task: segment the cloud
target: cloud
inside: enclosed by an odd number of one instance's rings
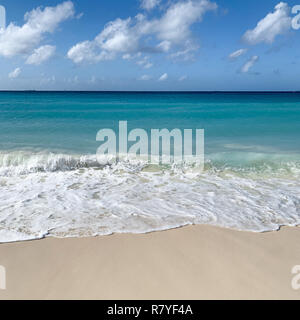
[[[95,43],[90,41],[86,41],[79,43],[74,46],[69,50],[67,54],[68,58],[72,60],[73,62],[78,64],[83,62],[94,63],[101,61],[110,60],[114,59],[115,55],[114,52],[101,51],[99,52]]]
[[[157,80],[160,81],[164,81],[168,79],[168,75],[169,74],[165,73]]]
[[[56,47],[54,46],[48,45],[44,45],[37,49],[35,49],[33,53],[27,58],[26,63],[28,64],[39,65],[48,60],[53,56],[56,50]]]
[[[13,71],[11,73],[10,72],[8,76],[10,79],[14,79],[18,77],[19,77],[20,73],[21,75],[21,70],[19,67],[17,68]]]
[[[118,18],[114,21],[108,23],[102,32],[97,36],[95,40],[98,45],[104,50],[111,52],[128,52],[135,51],[138,46],[139,35],[137,33],[131,26],[132,22],[131,18],[124,20]]]
[[[47,7],[43,9],[39,8],[33,10],[25,14],[25,24],[20,27],[11,22],[7,27],[7,28],[0,32],[0,55],[7,57],[12,57],[17,55],[28,54],[42,41],[44,34],[54,32],[60,23],[74,16],[74,7],[72,1],[66,1],[54,7]]]
[[[182,81],[186,80],[188,78],[186,77],[188,76],[184,75],[182,76],[177,80],[181,82]]]
[[[147,69],[151,68],[153,65],[151,62],[147,62],[149,63],[144,64],[144,68]]]
[[[151,76],[147,75],[144,75],[140,77],[139,80],[144,81],[146,81],[151,80]]]
[[[114,59],[117,53],[123,53],[124,55],[129,52],[132,52],[136,50],[138,45],[138,37],[130,27],[131,22],[131,18],[125,19],[127,20],[117,19],[114,21],[108,23],[100,34],[92,41],[85,41],[77,44],[71,48],[68,52],[67,56],[75,63],[79,63],[86,62],[93,63],[105,60],[109,60]]]
[[[127,53],[122,56],[122,59],[127,60],[131,60],[139,58],[143,55],[141,54],[143,53],[139,52],[135,54],[131,54]]]
[[[138,61],[137,60],[137,64],[141,66],[146,69],[148,69],[152,67],[153,65],[150,61],[149,63],[149,58],[150,57],[146,56],[144,58]]]
[[[171,41],[169,42],[173,43],[180,43],[184,42],[189,38],[191,33],[190,26],[197,22],[201,22],[205,13],[208,11],[215,10],[217,9],[217,5],[207,0],[190,0],[188,1],[182,1],[171,5],[161,19],[149,21],[149,22],[144,24],[144,28],[150,32],[156,33],[158,38],[158,39]]]
[[[76,19],[78,19],[78,20],[82,18],[84,15],[84,13],[82,12],[80,13],[77,15],[76,14]]]
[[[287,3],[281,2],[275,6],[275,11],[269,14],[264,18],[258,22],[257,26],[253,30],[249,30],[243,35],[243,40],[252,45],[254,45],[263,42],[270,44],[274,42],[276,36],[286,33],[291,27],[292,18],[290,16],[290,9]]]
[[[243,66],[241,69],[241,72],[244,73],[250,72],[249,71],[259,59],[259,57],[257,56],[252,56]]]
[[[161,42],[157,45],[157,49],[160,51],[164,52],[168,52],[170,49],[172,45],[172,43],[170,41],[166,40],[165,40]]]
[[[187,41],[183,50],[180,50],[171,54],[170,55],[169,57],[174,60],[181,60],[185,61],[192,60],[194,56],[194,52],[198,49],[198,46],[194,45],[192,42],[188,41]]]
[[[170,4],[160,18],[148,19],[144,14],[138,14],[133,18],[121,19],[119,18],[106,24],[103,30],[92,40],[87,40],[73,46],[69,51],[67,55],[74,63],[80,63],[84,62],[95,63],[102,60],[115,59],[120,54],[124,57],[128,58],[140,52],[150,52],[157,53],[168,52],[174,49],[178,53],[182,52],[183,56],[189,56],[196,47],[193,43],[191,31],[191,26],[197,22],[201,22],[205,13],[217,9],[217,5],[207,0],[194,0],[182,1],[176,3]],[[150,47],[143,44],[150,36],[153,40],[154,44]]]
[[[160,4],[161,0],[141,0],[141,8],[142,8],[149,11],[153,9]]]
[[[248,49],[243,48],[245,49],[240,49],[234,52],[229,55],[229,59],[234,60],[238,58],[246,53],[247,53]]]

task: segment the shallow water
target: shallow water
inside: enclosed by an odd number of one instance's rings
[[[128,232],[141,233],[172,228],[190,224],[209,224],[238,229],[258,232],[275,230],[284,225],[300,225],[300,94],[251,94],[139,93],[0,93],[0,242],[34,239],[49,236],[57,237],[102,235],[117,232]],[[154,166],[142,161],[124,159],[115,165],[98,164],[95,153],[99,144],[96,140],[97,131],[106,127],[116,130],[120,120],[127,120],[129,129],[140,128],[150,131],[155,128],[205,129],[206,169],[202,172],[191,166]]]

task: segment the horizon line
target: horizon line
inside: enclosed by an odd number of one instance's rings
[[[144,90],[91,90],[0,90],[0,93],[12,92],[29,93],[58,93],[300,93],[300,90],[223,90],[209,90],[211,91],[203,90],[148,90],[146,91]]]

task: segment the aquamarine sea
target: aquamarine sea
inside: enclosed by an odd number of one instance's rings
[[[51,236],[58,237],[78,237],[104,235],[115,233],[142,233],[173,228],[193,224],[208,224],[240,230],[259,232],[276,230],[282,226],[300,225],[300,93],[170,93],[65,92],[0,92],[0,242],[6,242],[35,239]],[[128,121],[128,130],[142,128],[148,132],[152,129],[205,129],[205,170],[200,172],[186,166],[156,166],[141,162],[126,160],[113,164],[100,165],[94,157],[99,144],[96,140],[96,134],[100,129],[109,128],[117,132],[119,121]]]

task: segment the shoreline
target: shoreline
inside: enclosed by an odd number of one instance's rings
[[[19,244],[23,243],[41,241],[51,239],[59,240],[86,239],[95,239],[104,237],[123,236],[131,236],[148,235],[165,232],[188,228],[199,227],[213,227],[211,228],[230,230],[230,231],[244,233],[242,232],[253,234],[267,234],[271,233],[280,232],[284,228],[300,228],[300,225],[290,226],[285,225],[281,225],[277,230],[257,231],[240,230],[228,227],[209,224],[189,224],[161,230],[155,230],[147,232],[140,233],[128,232],[120,233],[122,232],[117,232],[105,235],[83,236],[80,237],[76,236],[67,236],[63,237],[53,236],[44,236],[40,238],[31,239],[25,240],[19,240],[7,242],[0,242],[0,249],[1,245],[12,244]]]
[[[0,290],[0,299],[156,299],[300,299],[300,290],[293,290],[291,284],[293,277],[291,269],[296,265],[300,265],[300,227],[282,227],[279,231],[259,233],[240,231],[205,225],[196,225],[144,234],[117,234],[87,238],[48,238],[0,244],[0,264],[6,268],[7,290]]]

